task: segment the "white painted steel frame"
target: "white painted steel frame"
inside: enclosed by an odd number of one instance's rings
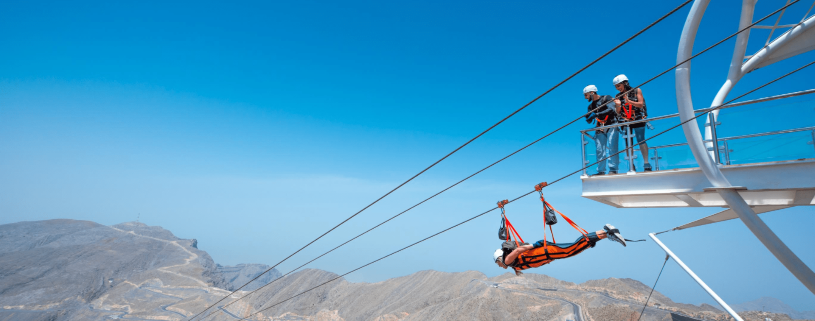
[[[689,145],[694,156],[708,180],[726,202],[738,215],[741,220],[751,231],[794,276],[815,295],[815,275],[769,228],[756,214],[732,186],[713,161],[707,151],[700,131],[694,122],[687,122],[682,127]],[[687,60],[692,54],[693,46],[700,22],[709,3],[709,0],[696,0],[693,5],[686,20],[680,39],[677,56],[677,63]],[[689,121],[694,115],[690,85],[690,73],[691,63],[688,61],[675,69],[676,91],[676,97],[681,121]],[[754,0],[744,0],[744,4],[749,6],[751,11]]]
[[[702,280],[680,259],[656,237],[654,233],[647,234],[665,251],[667,255],[671,257],[676,263],[694,279],[699,285],[737,321],[743,321],[743,319],[723,300]]]

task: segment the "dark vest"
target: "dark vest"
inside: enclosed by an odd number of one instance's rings
[[[603,106],[596,111],[595,111],[597,122],[596,127],[611,125],[617,123],[618,118],[613,101],[612,97],[608,95],[603,95],[597,100],[591,102],[588,106],[588,110],[589,112],[595,109],[599,106]]]
[[[643,97],[643,108],[638,108],[628,105],[624,103],[622,97],[622,92],[616,96],[623,104],[620,112],[618,116],[620,122],[626,122],[628,121],[645,119],[647,116],[647,111],[644,96]],[[633,90],[627,94],[628,101],[639,102],[637,96],[637,92],[639,89]],[[636,126],[640,125],[644,126],[644,124],[637,124],[631,126]]]

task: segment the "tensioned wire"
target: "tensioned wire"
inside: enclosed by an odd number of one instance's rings
[[[621,47],[666,18],[694,0],[687,0],[679,6],[650,24],[646,27],[591,62],[529,102],[502,119],[465,143],[410,178],[349,217],[305,245],[279,262],[240,287],[211,305],[191,318],[193,319],[243,288],[247,285],[273,269],[277,266],[290,258],[359,214],[389,195],[461,149],[491,130],[508,119],[560,86]]]
[[[292,273],[326,255],[354,240],[420,205],[484,171],[542,140],[605,106],[611,102],[611,101],[586,113],[538,139],[516,151],[463,179],[422,201],[399,213],[326,252],[315,258],[281,276],[280,278],[284,277]],[[725,38],[692,56],[682,62],[667,69],[663,72],[657,75],[637,86],[630,89],[622,94],[625,95],[639,88],[683,64],[717,46],[729,39],[748,29],[800,0],[795,0],[764,17],[756,21],[750,25]],[[240,300],[249,296],[263,288],[275,282],[277,278],[271,282],[223,306],[225,308]],[[216,312],[215,310],[203,318],[205,318]],[[673,10],[672,13],[682,7],[680,6]],[[255,280],[254,279],[248,282],[245,286]],[[214,304],[207,308],[211,308]]]
[[[654,284],[650,293],[638,318],[637,321],[639,321],[642,317],[644,313],[651,296],[653,293],[660,277],[668,260],[671,257],[667,255],[663,263],[663,265]]]
[[[316,286],[266,308],[264,308],[247,317],[249,318],[271,308],[324,285],[379,261],[404,250],[473,220],[499,208],[497,206],[493,208],[468,219],[434,234],[382,257]],[[719,109],[741,98],[773,83],[814,64],[815,60],[805,65],[743,94],[709,110],[693,117],[656,134],[651,137],[640,142],[638,144],[644,143],[667,132],[694,120],[711,112]],[[546,185],[550,186],[566,178],[607,159],[633,148],[635,146],[629,146],[594,163],[590,164],[557,179]],[[537,192],[534,190],[508,201],[508,204]]]

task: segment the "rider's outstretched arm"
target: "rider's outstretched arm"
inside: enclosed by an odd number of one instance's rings
[[[504,264],[509,265],[516,260],[519,255],[524,252],[530,250],[534,248],[534,245],[528,244],[527,245],[523,245],[518,247],[509,254],[504,258]]]

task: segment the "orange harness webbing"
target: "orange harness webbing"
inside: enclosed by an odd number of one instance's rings
[[[525,243],[521,237],[514,227],[507,218],[505,214],[504,205],[508,204],[508,200],[504,200],[499,202],[498,201],[498,206],[501,210],[502,219],[504,220],[507,231],[508,231],[507,236],[507,241],[512,241],[512,235],[514,235],[521,243]],[[518,242],[515,240],[516,246],[519,246]]]
[[[598,123],[602,126],[604,126],[606,122],[608,119],[609,115],[606,115],[604,119],[602,120],[601,121],[599,117],[596,118],[596,119]]]
[[[538,267],[547,264],[556,259],[566,258],[577,254],[592,246],[589,242],[588,238],[582,238],[578,241],[566,248],[562,248],[553,244],[548,244],[544,246],[526,251],[519,256],[514,263],[513,266],[516,270],[521,270]]]
[[[581,252],[590,246],[589,241],[588,232],[580,227],[571,219],[556,209],[543,198],[542,189],[548,184],[544,182],[535,186],[536,191],[540,193],[540,198],[544,205],[544,214],[543,218],[544,232],[544,246],[527,251],[520,254],[513,264],[513,268],[520,270],[537,267],[548,263],[555,259],[565,258]],[[545,235],[546,223],[546,219],[545,214],[547,206],[552,209],[570,224],[574,228],[583,235],[582,239],[567,248],[562,248],[548,242]],[[515,245],[520,246],[519,241],[524,244],[523,240],[505,215],[504,205],[509,204],[507,200],[498,202],[498,206],[502,212],[501,214],[508,231],[507,236],[507,241],[512,241],[511,234],[516,237]],[[555,242],[551,223],[549,227],[553,242]]]
[[[634,107],[633,106],[630,102],[626,102],[628,103],[623,104],[622,108],[625,113],[625,119],[630,121],[633,120],[634,120],[635,113],[633,110]]]

